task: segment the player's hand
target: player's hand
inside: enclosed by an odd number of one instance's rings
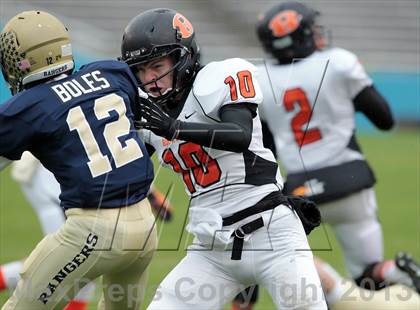
[[[150,130],[157,135],[164,137],[169,140],[176,139],[180,125],[180,121],[172,118],[164,112],[162,108],[157,104],[151,101],[147,100],[140,100],[140,109],[142,121],[136,122],[136,127]]]
[[[288,203],[296,212],[300,219],[304,228],[306,235],[309,235],[311,231],[320,225],[321,221],[321,215],[319,210],[315,203],[310,200],[300,196],[287,196]]]
[[[165,195],[163,195],[160,191],[155,188],[152,188],[148,195],[148,198],[153,211],[156,217],[162,220],[163,221],[170,221],[172,217],[173,209],[173,208],[170,202]]]

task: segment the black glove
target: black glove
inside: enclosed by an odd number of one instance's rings
[[[139,105],[140,107],[140,115],[145,121],[135,121],[136,128],[140,129],[141,128],[150,130],[154,133],[159,136],[164,137],[169,140],[176,139],[179,131],[179,127],[181,122],[172,118],[162,110],[162,108],[157,104],[148,100],[141,100]]]
[[[287,196],[287,200],[291,207],[295,210],[301,221],[303,225],[306,235],[309,235],[312,230],[320,225],[321,221],[321,217],[320,212],[318,208],[315,203],[310,200],[297,196]]]

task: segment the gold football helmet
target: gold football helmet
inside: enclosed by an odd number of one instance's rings
[[[40,11],[27,11],[19,14],[12,18],[5,26],[0,35],[0,64],[3,75],[13,95],[21,91],[25,85],[67,72],[72,70],[74,66],[72,51],[68,30],[57,18],[48,13]]]

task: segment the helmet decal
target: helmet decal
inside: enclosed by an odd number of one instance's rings
[[[21,71],[24,71],[30,68],[31,66],[31,65],[29,61],[30,60],[24,59],[22,61],[18,62],[18,66]]]
[[[273,36],[278,37],[283,37],[295,31],[299,26],[302,19],[302,15],[293,10],[285,10],[287,11],[282,11],[277,14],[270,20],[269,24],[269,28],[271,29]]]
[[[191,37],[194,32],[193,26],[189,20],[185,18],[182,14],[178,13],[173,17],[173,23],[172,21],[173,28],[179,31],[181,35],[181,37],[185,39]]]
[[[266,12],[256,25],[257,35],[265,51],[269,53],[277,59],[280,64],[290,64],[295,60],[302,59],[313,53],[318,48],[315,42],[315,29],[318,25],[316,20],[319,12],[297,1],[289,1],[274,6]]]
[[[8,32],[3,32],[1,36],[0,48],[2,59],[2,65],[6,71],[10,72],[10,75],[17,77],[26,73],[30,70],[26,71],[31,66],[21,66],[20,63],[23,59],[24,55],[18,53],[18,46],[16,35],[11,31]],[[20,72],[24,70],[25,72]]]

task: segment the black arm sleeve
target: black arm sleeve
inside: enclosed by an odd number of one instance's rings
[[[277,156],[274,139],[273,135],[269,128],[267,123],[265,121],[261,121],[262,127],[263,139],[263,143],[264,147],[270,149],[276,157],[278,157]]]
[[[145,143],[145,146],[149,156],[150,157],[154,154],[155,150],[155,148],[151,145],[147,143]]]
[[[367,118],[378,128],[383,130],[387,130],[391,129],[394,125],[394,120],[388,103],[384,97],[378,92],[374,86],[368,86],[361,91],[353,100],[353,103],[356,111],[359,111],[366,115]]]
[[[234,152],[244,152],[249,146],[252,137],[253,123],[253,118],[256,114],[256,105],[243,103],[239,103],[234,105],[228,105],[221,108],[220,115],[221,123],[209,124],[189,122],[181,122],[179,128],[178,139],[195,143],[200,145],[222,150]]]

